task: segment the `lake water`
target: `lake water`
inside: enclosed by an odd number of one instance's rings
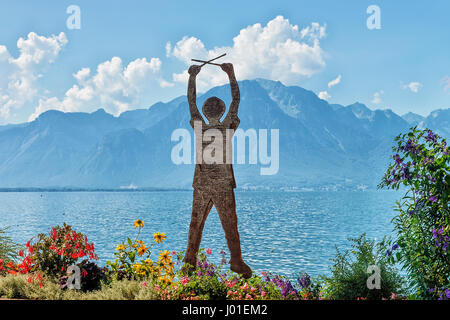
[[[401,195],[397,192],[385,191],[343,192],[236,192],[238,223],[244,260],[256,271],[270,271],[290,276],[302,270],[312,275],[329,274],[330,258],[334,257],[336,244],[341,250],[349,247],[348,237],[356,237],[365,231],[368,237],[380,239],[392,231],[391,219],[394,215],[394,205]],[[115,247],[128,236],[133,237],[136,231],[133,226],[134,220],[138,218],[146,222],[140,239],[151,242],[153,232],[166,232],[167,240],[162,248],[177,251],[186,249],[192,202],[192,191],[168,191],[164,192],[10,192],[0,193],[0,227],[10,226],[9,235],[17,242],[23,244],[38,233],[49,232],[51,227],[65,222],[71,225],[78,231],[85,233],[90,241],[94,242],[101,266],[108,260],[112,260]],[[220,261],[219,250],[224,249],[228,252],[223,232],[217,213],[213,208],[206,223],[201,247],[213,249],[213,261]]]

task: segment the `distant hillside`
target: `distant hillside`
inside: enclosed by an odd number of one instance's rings
[[[93,113],[65,113],[57,111],[48,111],[42,114],[33,122],[0,127],[0,188],[30,187],[45,188],[61,187],[76,188],[118,188],[132,185],[141,188],[188,188],[192,182],[194,165],[174,165],[171,161],[171,149],[177,143],[171,142],[171,133],[178,128],[185,128],[191,131],[186,97],[179,97],[167,103],[157,103],[149,108],[125,112],[117,118],[100,109]],[[239,113],[242,129],[280,129],[280,168],[277,175],[263,177],[259,173],[259,165],[235,165],[235,174],[238,187],[251,188],[278,188],[353,189],[363,185],[374,188],[379,181],[388,161],[394,136],[414,125],[431,128],[445,137],[450,137],[450,109],[434,111],[426,118],[410,113],[402,117],[389,110],[371,110],[361,103],[344,106],[336,104],[331,105],[320,99],[312,92],[296,86],[288,87],[279,82],[260,79],[240,82],[241,98]],[[204,100],[213,95],[220,97],[229,105],[231,99],[229,85],[213,88],[197,99],[200,108]]]

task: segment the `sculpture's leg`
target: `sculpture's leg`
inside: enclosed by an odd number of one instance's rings
[[[241,253],[240,240],[237,224],[237,219],[234,192],[232,188],[218,194],[216,194],[213,200],[219,215],[224,231],[231,257],[230,262],[230,269],[238,273],[242,274],[244,278],[249,278],[252,274],[250,267],[246,265],[243,261]]]
[[[201,191],[197,189],[194,189],[193,198],[193,204],[191,221],[189,231],[188,240],[188,244],[187,249],[185,255],[184,262],[194,267],[196,266],[197,260],[197,256],[199,248],[201,242],[202,234],[205,222],[213,204],[211,199],[207,192]]]

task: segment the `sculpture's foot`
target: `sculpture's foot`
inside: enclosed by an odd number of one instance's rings
[[[230,269],[235,272],[241,274],[243,278],[247,279],[251,277],[252,275],[252,271],[250,267],[242,261],[241,261],[237,263],[235,263],[231,262],[230,265],[231,263]]]

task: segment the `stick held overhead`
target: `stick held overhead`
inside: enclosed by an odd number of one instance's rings
[[[205,64],[209,64],[213,65],[220,66],[220,64],[214,63],[211,62],[214,61],[226,55],[226,53],[225,53],[208,61],[201,60],[195,59],[190,59],[193,61],[198,62],[202,62],[203,64],[199,66],[201,67],[205,65]]]

